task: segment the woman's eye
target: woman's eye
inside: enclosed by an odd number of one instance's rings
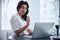
[[[22,6],[22,9],[28,9],[26,8]]]
[[[23,9],[25,8],[23,7],[22,7]]]

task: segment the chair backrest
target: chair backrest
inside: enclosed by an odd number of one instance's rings
[[[10,31],[6,33],[7,36],[7,40],[12,40],[13,33],[14,32]]]

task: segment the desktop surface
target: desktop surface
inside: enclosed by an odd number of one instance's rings
[[[52,40],[49,38],[41,38],[43,39],[39,38],[32,38],[29,40]]]

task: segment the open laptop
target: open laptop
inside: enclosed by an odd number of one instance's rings
[[[54,23],[35,23],[34,30],[32,34],[32,38],[42,38],[49,37],[50,36],[49,31],[52,27],[53,28]]]

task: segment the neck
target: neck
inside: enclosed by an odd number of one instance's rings
[[[19,13],[18,13],[21,18],[22,18],[22,15]]]

